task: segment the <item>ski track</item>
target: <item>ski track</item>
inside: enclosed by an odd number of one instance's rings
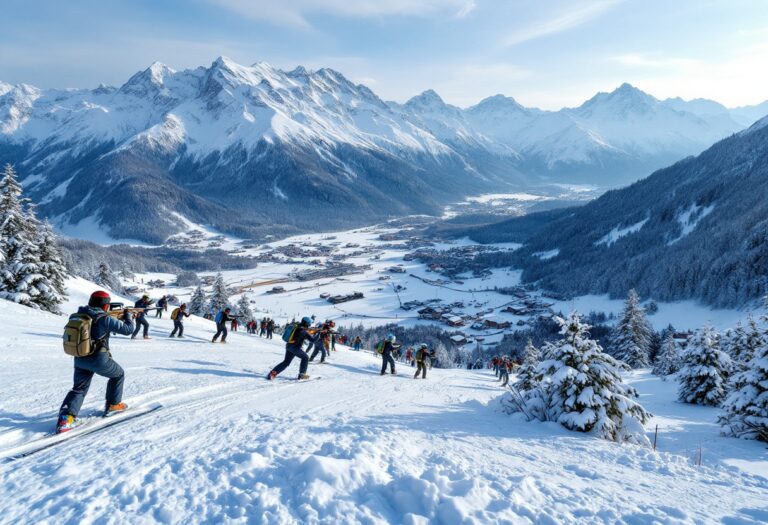
[[[165,337],[171,321],[150,319],[152,341],[134,341],[113,337],[113,355],[126,370],[125,400],[131,404],[162,403],[161,410],[0,466],[0,523],[269,523],[460,524],[471,523],[763,523],[768,521],[768,479],[718,461],[715,449],[698,468],[683,454],[618,445],[567,431],[553,423],[532,423],[501,413],[497,400],[502,391],[489,371],[429,370],[427,380],[413,380],[414,369],[398,362],[398,376],[379,376],[380,360],[367,352],[333,351],[326,365],[310,364],[309,375],[322,375],[318,381],[294,382],[298,359],[273,383],[263,377],[283,356],[282,343],[231,332],[227,345],[208,343],[212,324],[196,318],[187,322],[186,331],[198,339],[170,340]],[[11,327],[11,337],[0,343],[0,453],[51,431],[57,408],[71,382],[71,361],[58,347],[62,318],[1,305],[0,320]],[[82,414],[95,414],[102,406],[106,380],[95,378]],[[658,417],[681,418],[677,404],[657,402],[650,410],[670,410]],[[743,443],[714,435],[702,425],[714,443],[737,447]],[[744,450],[766,461],[765,448],[750,442]],[[641,392],[654,380],[642,375],[635,379]],[[675,444],[671,429],[663,443]]]

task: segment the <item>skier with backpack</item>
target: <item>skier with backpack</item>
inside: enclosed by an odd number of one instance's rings
[[[392,355],[394,350],[400,347],[395,344],[396,336],[391,333],[387,335],[386,339],[377,345],[377,350],[382,356],[382,367],[380,375],[385,375],[386,373],[387,365],[389,364],[391,374],[396,376],[395,363]]]
[[[178,338],[182,338],[184,329],[183,322],[184,317],[188,317],[191,315],[186,310],[187,305],[184,303],[172,311],[171,318],[174,324],[174,328],[169,337],[171,338],[175,338],[178,330]]]
[[[228,307],[223,310],[217,313],[214,319],[216,323],[217,327],[217,331],[212,340],[212,343],[216,343],[219,336],[222,335],[221,343],[226,343],[226,339],[228,334],[226,323],[231,321],[236,317],[230,315],[231,309]]]
[[[131,336],[131,339],[135,339],[139,331],[143,326],[143,339],[150,339],[149,334],[148,336],[149,324],[146,318],[146,310],[151,307],[152,302],[147,294],[144,294],[141,299],[135,302],[135,309],[141,309],[141,311],[137,313],[136,324],[134,331]]]
[[[417,379],[421,371],[422,379],[426,379],[427,365],[427,361],[431,358],[428,349],[428,345],[424,343],[421,343],[415,353],[415,359],[417,367],[414,379]]]
[[[168,302],[167,295],[166,297],[165,295],[160,298],[157,303],[156,318],[162,318],[162,315],[163,311],[167,310],[167,306]]]
[[[272,380],[289,366],[296,356],[301,360],[299,372],[297,379],[302,380],[310,379],[306,373],[308,365],[309,357],[303,349],[304,342],[308,341],[313,344],[319,340],[319,335],[312,334],[309,328],[312,323],[312,319],[308,317],[303,317],[300,323],[293,323],[286,326],[283,335],[283,340],[286,344],[285,356],[283,361],[274,367],[267,376],[267,380]]]
[[[107,385],[104,417],[127,410],[127,405],[121,401],[124,379],[124,371],[112,358],[109,347],[110,333],[130,335],[134,329],[130,312],[126,311],[121,320],[111,317],[106,313],[110,307],[110,295],[104,291],[95,291],[89,298],[88,306],[80,307],[76,314],[71,315],[64,331],[64,352],[74,357],[74,376],[73,387],[66,396],[60,408],[55,433],[64,433],[76,427],[79,423],[78,416],[81,406],[88,391],[94,374],[109,378]]]

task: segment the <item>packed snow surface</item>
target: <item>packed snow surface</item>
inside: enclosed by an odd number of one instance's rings
[[[411,368],[400,362],[397,376],[379,376],[380,361],[371,354],[340,348],[325,365],[312,365],[308,373],[322,380],[295,383],[296,363],[272,384],[263,377],[283,356],[282,343],[231,332],[227,344],[211,344],[212,323],[194,317],[187,320],[185,339],[167,339],[171,320],[161,320],[151,319],[151,341],[112,337],[112,355],[126,370],[125,401],[135,407],[161,402],[163,409],[14,462],[0,462],[0,523],[446,523],[764,523],[768,518],[768,456],[764,444],[719,437],[715,409],[686,406],[675,401],[675,381],[662,382],[641,370],[626,378],[641,392],[641,401],[655,416],[646,429],[659,426],[658,449],[618,445],[548,424],[532,423],[501,413],[496,400],[502,392],[489,371],[431,370],[426,380],[413,380]],[[0,454],[51,431],[60,402],[71,384],[72,360],[61,351],[60,337],[65,318],[0,301],[0,320],[5,328],[0,350]],[[105,380],[96,377],[82,410],[86,415],[102,408]],[[82,303],[93,285],[73,280],[67,311]],[[270,298],[258,298],[267,310]],[[701,449],[702,465],[695,465]]]

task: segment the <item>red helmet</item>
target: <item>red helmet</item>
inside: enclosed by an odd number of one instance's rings
[[[88,305],[92,307],[101,308],[109,304],[111,300],[110,296],[107,292],[102,290],[99,290],[92,293],[89,300]]]

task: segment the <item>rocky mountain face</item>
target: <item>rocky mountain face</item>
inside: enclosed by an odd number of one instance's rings
[[[121,88],[102,86],[92,90],[42,90],[31,86],[0,83],[0,159],[17,164],[25,189],[63,232],[88,237],[97,229],[103,237],[159,243],[191,221],[247,237],[343,227],[410,213],[439,213],[445,203],[470,194],[536,186],[551,182],[584,182],[607,186],[621,185],[668,162],[697,152],[715,140],[743,128],[751,109],[713,111],[710,104],[675,100],[659,101],[627,84],[609,94],[599,94],[580,107],[553,112],[525,108],[509,98],[496,95],[467,110],[448,105],[432,90],[401,104],[384,102],[365,86],[354,84],[333,69],[281,71],[262,62],[245,67],[221,56],[210,66],[178,72],[157,63],[131,77]]]

